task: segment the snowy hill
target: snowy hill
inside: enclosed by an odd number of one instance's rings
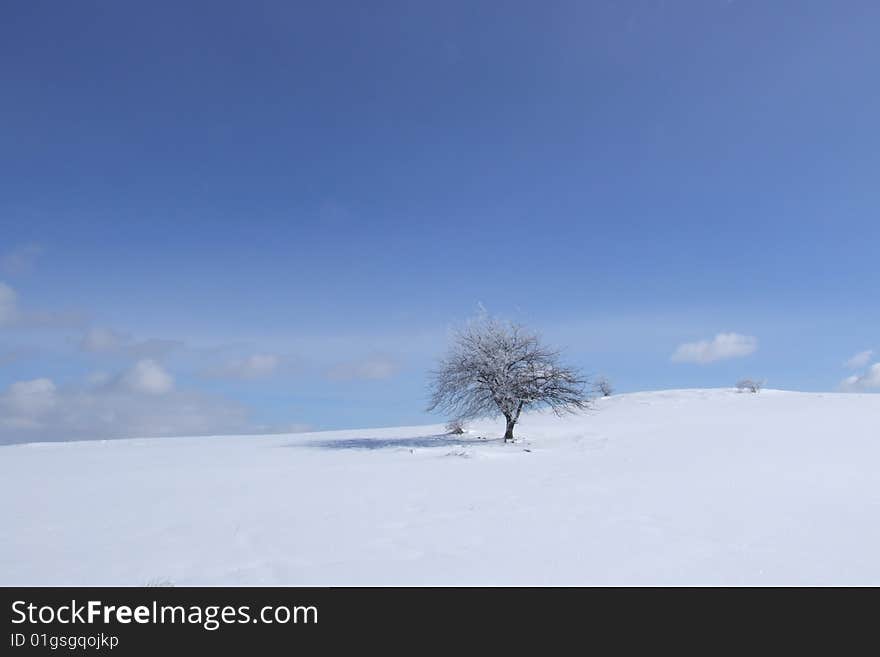
[[[620,395],[598,401],[591,413],[564,418],[535,414],[523,418],[515,446],[500,443],[500,423],[479,423],[464,437],[443,436],[441,426],[244,437],[180,438],[0,446],[0,585],[84,584],[141,585],[162,580],[181,585],[218,584],[880,584],[880,395],[815,394],[767,391],[754,395],[725,390],[683,390]]]

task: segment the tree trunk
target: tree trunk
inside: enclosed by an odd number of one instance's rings
[[[514,441],[513,431],[516,420],[511,416],[507,415],[505,416],[506,422],[506,429],[504,437],[504,441],[505,443]]]

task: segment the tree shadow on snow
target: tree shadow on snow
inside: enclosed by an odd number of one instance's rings
[[[346,450],[359,449],[372,450],[392,448],[423,448],[461,446],[499,442],[501,439],[489,439],[464,437],[445,434],[440,435],[398,438],[362,438],[331,440],[333,439],[312,441],[290,446],[301,446],[333,450]]]

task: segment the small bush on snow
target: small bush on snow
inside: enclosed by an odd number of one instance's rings
[[[743,379],[738,382],[736,387],[739,392],[745,392],[758,393],[763,388],[764,382],[750,379]]]
[[[162,578],[152,578],[145,583],[145,587],[150,588],[159,588],[174,587],[174,583],[170,580]]]
[[[595,381],[594,386],[595,390],[604,397],[607,397],[613,394],[613,387],[610,381],[605,377],[600,377]]]
[[[460,419],[454,419],[447,422],[446,429],[449,434],[453,434],[458,435],[466,433],[466,427],[464,421]]]

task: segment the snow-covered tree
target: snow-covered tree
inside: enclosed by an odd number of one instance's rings
[[[747,391],[753,393],[758,393],[764,387],[764,383],[765,382],[751,379],[741,379],[737,384],[737,390],[741,392]]]
[[[602,376],[597,379],[594,384],[594,389],[605,398],[613,394],[613,387],[610,381],[606,377]]]
[[[559,352],[548,348],[541,343],[537,335],[516,324],[499,321],[484,315],[456,334],[449,352],[431,376],[431,402],[428,410],[445,412],[462,419],[500,415],[506,419],[505,442],[513,441],[514,427],[524,409],[549,406],[557,415],[587,408],[586,380],[574,369],[559,364]]]

